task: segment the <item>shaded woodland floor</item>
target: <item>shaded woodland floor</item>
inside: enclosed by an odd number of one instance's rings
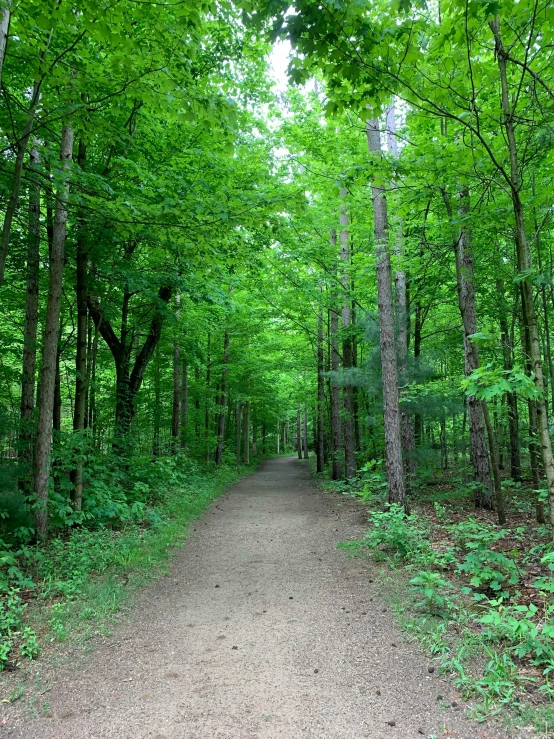
[[[320,491],[311,480],[308,466],[291,457],[263,461],[259,470],[230,489],[195,526],[184,549],[175,557],[169,575],[145,589],[131,614],[87,656],[77,654],[63,668],[41,677],[43,684],[53,683],[36,716],[28,716],[24,703],[3,707],[3,737],[97,739],[101,737],[175,739],[306,737],[314,739],[373,739],[445,736],[473,739],[506,737],[498,729],[464,719],[465,705],[449,683],[432,671],[431,663],[395,629],[389,607],[378,598],[367,563],[346,558],[335,546],[339,541],[360,536],[367,529],[356,501]]]

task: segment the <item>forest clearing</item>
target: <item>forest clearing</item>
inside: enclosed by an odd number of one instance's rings
[[[12,737],[314,737],[456,736],[460,739],[550,737],[554,729],[554,360],[552,355],[554,202],[554,7],[536,0],[429,0],[178,0],[0,0],[0,215],[0,726]]]

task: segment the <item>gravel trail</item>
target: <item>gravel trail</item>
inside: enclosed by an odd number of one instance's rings
[[[29,739],[269,739],[302,737],[308,739],[416,739],[445,736],[460,739],[501,739],[499,731],[464,719],[462,704],[442,708],[441,703],[461,701],[447,682],[429,671],[430,663],[413,645],[405,643],[393,624],[389,610],[373,591],[367,568],[336,550],[336,542],[361,534],[360,510],[345,499],[321,492],[312,482],[306,465],[290,457],[264,461],[256,472],[233,487],[196,524],[184,548],[175,557],[169,575],[144,589],[131,613],[78,664],[69,664],[55,672],[46,715],[31,719],[9,713],[0,729],[0,736]]]

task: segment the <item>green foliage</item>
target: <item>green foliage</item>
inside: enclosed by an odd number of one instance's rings
[[[492,526],[481,523],[474,518],[469,518],[447,528],[459,548],[466,551],[464,558],[457,566],[457,571],[468,576],[470,585],[477,590],[482,589],[496,593],[504,592],[505,587],[516,585],[519,581],[520,575],[516,562],[505,554],[494,549],[494,545],[505,537],[507,532],[503,530],[495,530]]]
[[[421,607],[433,615],[445,617],[452,608],[453,604],[451,598],[447,595],[447,591],[452,591],[452,585],[438,573],[426,571],[420,571],[417,576],[410,580],[410,584],[419,597],[424,599],[415,605]]]
[[[428,551],[428,544],[424,537],[425,530],[415,515],[407,517],[402,505],[394,504],[383,511],[372,511],[369,515],[369,520],[371,527],[361,542],[363,546],[373,550],[374,554],[380,552],[402,560],[411,559],[424,560],[424,553]]]
[[[122,472],[125,488],[136,500],[138,479],[145,480],[139,495],[156,507],[144,507],[139,517],[107,518],[104,525],[95,520],[95,528],[74,527],[41,546],[26,544],[3,551],[0,572],[3,584],[0,588],[0,670],[10,661],[35,657],[41,651],[36,631],[26,624],[27,603],[22,600],[17,582],[32,592],[33,600],[42,603],[50,639],[65,642],[73,632],[93,628],[100,629],[121,606],[127,596],[121,578],[127,579],[137,572],[137,586],[145,583],[166,563],[171,547],[181,542],[190,521],[198,517],[215,497],[239,475],[237,467],[223,467],[217,471],[206,469],[182,455],[178,457],[151,459],[136,458],[134,466]]]
[[[492,642],[505,641],[509,647],[510,651],[520,660],[528,656],[533,664],[543,668],[547,674],[554,670],[554,605],[546,606],[539,620],[538,615],[539,607],[533,604],[525,605],[505,605],[500,601],[492,601],[487,605],[485,613],[477,619],[479,623],[483,624],[487,627],[486,638]]]

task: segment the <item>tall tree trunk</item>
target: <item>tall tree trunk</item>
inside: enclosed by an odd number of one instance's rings
[[[423,312],[421,304],[418,300],[415,305],[414,326],[414,363],[416,375],[416,382],[421,382],[421,343],[423,320]],[[419,410],[415,413],[414,420],[414,437],[415,447],[421,447],[423,439],[423,416]]]
[[[85,428],[85,413],[86,409],[88,381],[87,372],[87,326],[88,316],[87,293],[87,251],[85,239],[85,224],[80,217],[78,227],[76,258],[76,291],[77,313],[77,332],[75,366],[76,370],[73,428],[75,433],[82,433]],[[71,493],[71,498],[75,510],[80,511],[82,506],[83,480],[83,454],[78,454],[72,475],[73,487]],[[78,145],[77,163],[83,172],[86,167],[86,146],[81,138]]]
[[[220,407],[218,418],[217,438],[218,437],[215,460],[217,466],[221,466],[223,459],[223,451],[225,428],[225,422],[228,387],[228,365],[229,357],[230,335],[227,330],[224,335],[223,357],[222,378],[221,384]]]
[[[508,412],[509,444],[510,450],[510,467],[512,479],[517,482],[521,481],[521,466],[519,432],[517,401],[517,393],[508,391],[505,395]],[[499,323],[501,331],[501,338],[502,344],[504,369],[510,372],[513,368],[513,347],[508,326],[504,284],[502,279],[497,279],[496,284],[499,301]]]
[[[342,478],[341,439],[342,439],[341,424],[340,401],[340,387],[336,376],[340,369],[340,362],[341,360],[338,348],[338,326],[337,297],[334,291],[332,295],[332,304],[330,320],[330,328],[331,368],[335,376],[331,380],[331,438],[332,472],[331,476],[333,480],[338,480]],[[336,232],[333,228],[330,233],[330,243],[331,247],[336,247]]]
[[[200,434],[200,369],[197,363],[195,366],[195,383],[194,387],[195,393],[195,435],[198,443]]]
[[[457,236],[453,233],[459,310],[463,322],[466,376],[480,367],[478,347],[472,343],[469,337],[477,332],[477,327],[473,264],[469,230],[462,227]],[[493,498],[490,486],[490,468],[492,467],[495,499],[499,523],[503,525],[505,521],[504,503],[499,471],[498,452],[492,424],[486,400],[479,401],[475,396],[470,396],[468,400],[470,432],[470,441],[472,445],[472,454],[476,454],[472,442],[478,438],[474,428],[474,436],[471,435],[472,425],[471,402],[474,398],[476,411],[472,421],[477,424],[481,418],[486,430],[490,455],[490,467],[487,449],[484,438],[480,458],[472,457],[477,481],[480,485],[476,491],[475,498],[475,506],[493,509]],[[459,193],[459,205],[458,214],[463,218],[469,214],[469,194],[466,188],[462,188]],[[443,188],[442,193],[449,218],[452,224],[452,209],[447,192]],[[489,488],[485,487],[485,469],[488,474]]]
[[[204,408],[205,412],[204,421],[205,455],[206,461],[209,462],[210,458],[209,429],[210,423],[211,389],[211,333],[208,331],[207,338],[207,350],[206,373],[206,388]]]
[[[154,402],[153,425],[153,456],[156,457],[160,456],[161,452],[160,438],[161,422],[161,371],[159,346],[157,346],[155,351],[154,362]]]
[[[173,357],[173,389],[172,412],[172,424],[171,428],[173,452],[176,453],[179,445],[180,431],[180,349],[178,337],[178,328],[176,327],[174,336]],[[177,320],[179,319],[180,311],[180,294],[176,294],[175,299]]]
[[[35,412],[35,385],[39,294],[40,236],[40,186],[38,178],[31,183],[29,191],[29,229],[27,251],[27,282],[22,371],[22,385],[20,414],[21,418],[19,445],[19,460],[22,467],[18,484],[21,490],[29,492],[33,470],[33,448]],[[30,168],[35,168],[41,163],[37,149],[33,147],[30,153]],[[0,58],[3,51],[0,47]]]
[[[464,328],[464,343],[465,373],[468,377],[479,365],[479,354],[477,346],[473,345],[468,337],[477,332],[477,320],[473,257],[471,247],[471,231],[463,225],[459,230],[457,237],[453,235],[453,243],[457,268],[458,302]],[[494,508],[489,451],[487,446],[485,421],[483,403],[473,395],[468,400],[468,407],[470,442],[470,456],[477,484],[474,499],[476,507],[490,509]],[[458,215],[462,220],[470,214],[468,188],[460,188],[458,196],[459,200]],[[443,198],[450,218],[452,219],[452,211],[447,193],[443,189]]]
[[[396,503],[408,508],[404,483],[398,387],[398,377],[395,341],[391,267],[388,238],[387,203],[384,188],[374,181],[372,188],[375,244],[377,263],[377,283],[383,394],[385,441],[385,454],[388,483],[388,495],[389,503]],[[367,132],[368,148],[371,155],[382,157],[378,120],[367,120]]]
[[[250,408],[251,406],[250,401],[246,401],[244,405],[244,409],[243,428],[243,449],[244,463],[249,466],[250,462]]]
[[[352,354],[352,339],[350,334],[351,324],[350,269],[350,257],[348,223],[348,210],[343,202],[340,213],[340,257],[343,265],[341,279],[342,293],[342,324],[343,334],[342,351],[343,367],[346,371],[351,370],[353,365]],[[356,476],[356,468],[354,426],[353,420],[354,414],[352,379],[349,374],[345,379],[345,383],[343,387],[343,405],[345,413],[342,423],[345,455],[345,477],[350,480]],[[342,189],[341,196],[346,197],[347,191]]]
[[[67,221],[67,203],[69,195],[69,173],[71,164],[74,136],[72,126],[63,126],[60,156],[62,164],[63,180],[57,195],[56,201],[52,247],[50,259],[49,286],[43,348],[41,380],[41,392],[35,454],[35,472],[34,487],[37,500],[36,525],[37,536],[42,540],[46,538],[48,533],[48,487],[51,459],[52,425],[53,421],[55,387],[63,277],[65,244]]]
[[[180,442],[183,449],[187,449],[187,436],[188,414],[188,396],[189,392],[188,383],[188,364],[185,358],[182,364],[181,383],[180,410]]]
[[[317,473],[323,473],[325,461],[324,458],[324,423],[325,403],[324,380],[324,336],[323,313],[321,307],[318,316],[317,362],[317,440],[316,457],[317,455],[316,469]]]
[[[301,422],[301,417],[300,406],[298,403],[297,407],[296,428],[296,443],[298,459],[302,459],[302,445]]]
[[[241,429],[242,407],[241,401],[237,401],[236,408],[235,424],[236,440],[236,449],[235,453],[237,466],[241,466],[241,436],[242,438]]]
[[[307,422],[308,423],[307,411],[308,410],[304,409],[303,420],[303,453],[304,459],[309,459],[308,446]]]
[[[506,54],[500,33],[500,21],[498,15],[489,24],[495,40],[495,49],[501,86],[501,99],[503,114],[503,126],[505,131],[510,163],[510,192],[515,220],[515,238],[518,270],[523,277],[521,284],[523,318],[526,329],[529,333],[530,349],[530,358],[535,378],[535,383],[540,392],[540,396],[536,402],[537,419],[542,455],[547,482],[550,514],[554,534],[554,460],[548,424],[543,371],[538,326],[534,304],[532,284],[528,276],[532,265],[531,252],[526,233],[523,206],[520,195],[521,188],[517,145],[514,127],[514,116],[511,106],[506,64]]]
[[[398,327],[397,338],[397,351],[398,373],[401,420],[401,435],[404,458],[405,481],[406,493],[409,494],[416,472],[415,445],[414,427],[410,416],[406,409],[402,407],[402,399],[408,392],[408,374],[407,370],[409,330],[407,293],[406,273],[403,267],[404,256],[402,226],[402,218],[395,218],[394,253],[398,264],[401,268],[397,269],[394,274],[396,318]],[[386,119],[388,150],[396,160],[398,157],[398,147],[396,135],[396,124],[395,107],[394,102],[387,109]]]

